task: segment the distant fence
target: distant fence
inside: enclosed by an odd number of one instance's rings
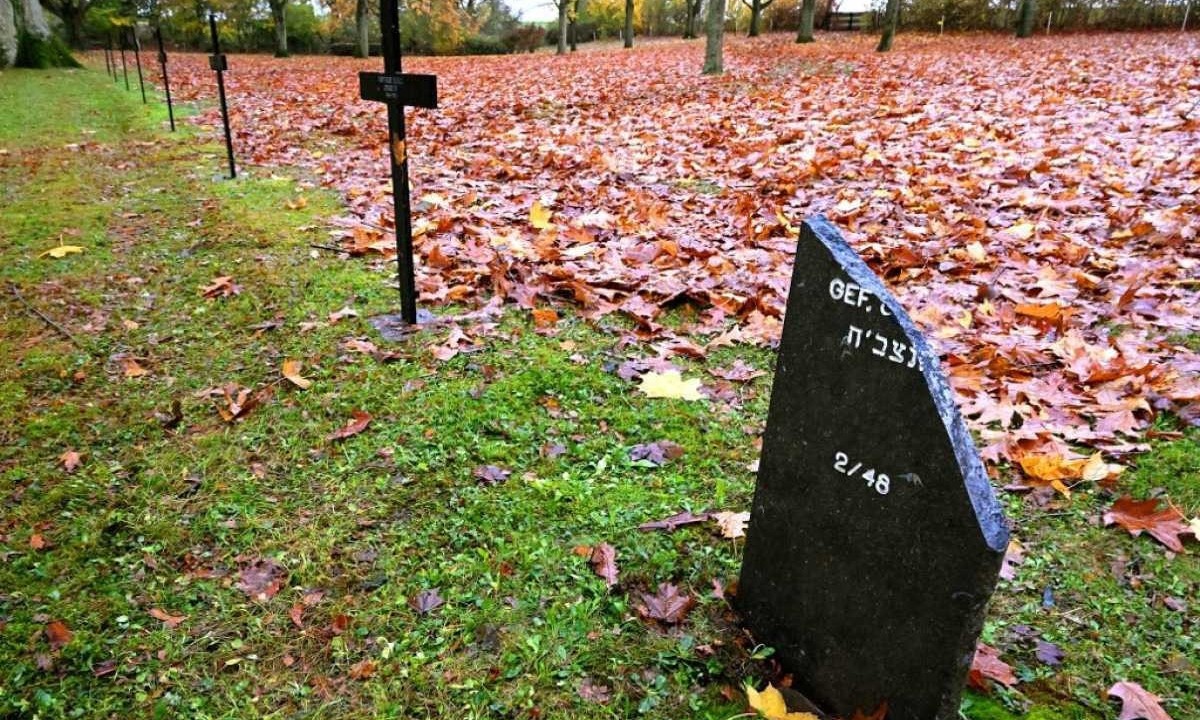
[[[825,16],[822,26],[825,31],[851,31],[862,30],[870,20],[869,13],[829,12]]]

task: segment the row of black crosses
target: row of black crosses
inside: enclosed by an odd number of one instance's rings
[[[387,105],[389,137],[388,143],[393,187],[394,222],[397,247],[397,270],[401,304],[401,318],[406,325],[417,324],[415,276],[404,107],[437,108],[437,83],[434,75],[403,73],[398,0],[380,0],[384,66],[383,73],[363,72],[359,74],[361,98],[365,100],[383,102]],[[215,15],[210,14],[209,21],[212,49],[209,64],[216,75],[230,179],[236,179],[236,168],[224,79],[228,66],[227,57],[222,53]],[[132,42],[144,103],[146,99],[140,59],[140,43],[134,30],[129,28],[119,32],[119,54],[127,91],[129,86],[125,54],[128,37]],[[160,27],[155,32],[171,127],[174,132],[175,126],[167,68],[167,59]],[[107,71],[118,81],[117,57],[110,35],[104,51]]]
[[[381,0],[380,8],[384,73],[360,72],[360,98],[387,104],[389,137],[388,143],[393,189],[394,220],[397,249],[397,270],[401,304],[401,318],[405,324],[415,325],[417,321],[415,276],[406,139],[405,107],[437,108],[437,76],[403,73],[398,0]],[[227,57],[221,53],[215,16],[209,16],[213,52],[209,60],[211,69],[216,72],[219,98],[231,180],[237,177],[223,76],[228,67]]]
[[[125,50],[131,45],[134,53],[140,90],[143,103],[147,103],[144,79],[140,59],[141,46],[135,27],[122,28],[118,33],[120,62],[126,91],[130,89]],[[176,131],[167,68],[167,58],[160,28],[156,27],[155,32],[158,49],[158,59],[160,64],[168,110],[171,132]],[[117,51],[114,51],[112,34],[109,33],[104,51],[107,72],[112,75],[114,82],[120,82],[120,77],[117,71]]]

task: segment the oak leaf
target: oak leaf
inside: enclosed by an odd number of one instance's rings
[[[1121,681],[1114,684],[1107,692],[1108,696],[1120,699],[1122,703],[1122,708],[1118,720],[1172,720],[1161,706],[1161,698],[1147,691],[1138,683],[1126,681]]]
[[[745,533],[750,517],[750,512],[719,512],[712,515],[723,537],[727,539],[735,539],[745,537]]]

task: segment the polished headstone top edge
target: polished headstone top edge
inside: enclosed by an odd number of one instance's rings
[[[992,550],[1003,553],[1010,539],[1008,527],[972,438],[963,421],[953,397],[953,392],[941,371],[940,359],[926,342],[923,335],[891,293],[854,250],[849,246],[835,227],[822,215],[815,215],[803,221],[799,242],[804,243],[808,235],[821,243],[853,281],[885,303],[896,321],[925,360],[921,371],[950,440],[963,475],[963,480],[985,541]]]

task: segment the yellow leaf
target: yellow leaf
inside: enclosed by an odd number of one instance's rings
[[[785,700],[779,690],[770,684],[760,693],[748,684],[745,688],[750,707],[769,720],[818,720],[817,716],[810,713],[800,712],[788,712]]]
[[[982,263],[986,261],[987,257],[986,252],[982,245],[977,241],[973,241],[967,245],[966,250],[968,257],[973,261],[977,263]]]
[[[1091,482],[1098,482],[1106,480],[1119,474],[1124,471],[1125,467],[1117,464],[1109,464],[1104,461],[1100,452],[1095,452],[1088,460],[1083,467],[1081,475],[1083,480]]]
[[[38,257],[44,257],[63,258],[68,254],[77,253],[81,253],[85,250],[82,246],[68,245],[61,245],[40,253]]]
[[[124,357],[119,360],[123,373],[126,378],[134,378],[148,375],[149,371],[139,364],[134,358],[128,357]]]
[[[689,400],[704,400],[700,392],[701,384],[699,379],[692,379],[684,380],[678,371],[648,372],[642,375],[639,389],[649,398],[667,398]]]
[[[290,210],[297,210],[306,208],[308,203],[307,199],[303,196],[299,196],[294,200],[288,200],[286,203],[286,207]]]
[[[1011,236],[1021,240],[1026,240],[1033,236],[1036,228],[1033,223],[1026,222],[1013,225],[1004,232]]]
[[[290,359],[283,361],[282,368],[282,376],[301,389],[306,389],[312,385],[312,381],[304,378],[300,375],[301,361],[297,360]]]
[[[529,222],[535,229],[544,230],[554,226],[550,221],[553,212],[541,205],[540,201],[535,201],[530,209],[529,218]]]
[[[1082,458],[1070,459],[1058,454],[1030,454],[1020,458],[1019,463],[1024,473],[1033,479],[1046,483],[1052,483],[1064,480],[1071,480],[1080,479],[1087,460]]]

